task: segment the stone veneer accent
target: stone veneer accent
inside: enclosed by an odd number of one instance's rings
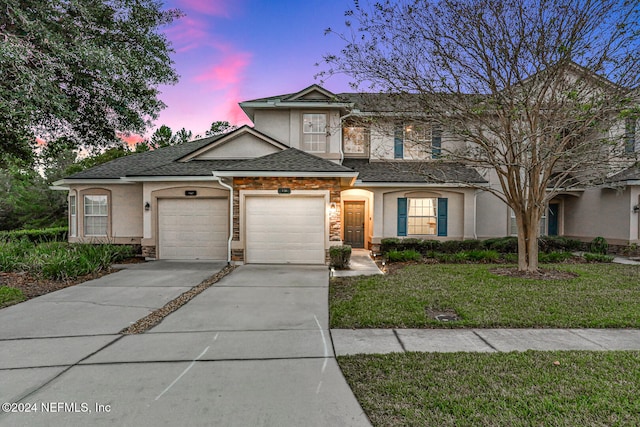
[[[141,251],[142,256],[146,258],[156,258],[156,246],[142,246]]]
[[[233,241],[239,241],[240,225],[240,199],[239,194],[241,190],[276,190],[283,187],[289,188],[292,190],[328,190],[330,195],[330,203],[336,203],[336,212],[330,216],[329,241],[341,241],[341,218],[340,209],[341,205],[340,201],[341,187],[339,178],[319,178],[297,177],[236,177],[233,181]],[[233,250],[231,258],[235,261],[244,261],[244,250]]]

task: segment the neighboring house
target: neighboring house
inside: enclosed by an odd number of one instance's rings
[[[221,259],[249,263],[325,263],[329,247],[345,243],[357,248],[373,248],[385,237],[412,237],[442,240],[500,237],[516,232],[508,206],[480,188],[492,184],[491,174],[484,176],[473,168],[439,159],[442,152],[459,144],[437,125],[427,126],[389,119],[380,126],[372,126],[367,117],[385,115],[383,101],[377,110],[364,111],[359,94],[334,94],[315,84],[297,93],[242,102],[241,106],[255,127],[244,126],[226,134],[124,157],[72,175],[55,184],[69,190],[70,242],[103,241],[126,244],[141,244],[144,256],[162,259]],[[626,244],[639,241],[637,205],[640,201],[640,171],[630,169],[613,178],[609,186],[561,193],[549,203],[542,233],[589,239],[602,234],[612,243]]]

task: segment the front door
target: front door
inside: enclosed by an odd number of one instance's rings
[[[349,245],[353,248],[364,248],[364,202],[348,202],[344,202],[345,214],[345,244]]]
[[[548,236],[557,236],[559,231],[559,213],[560,211],[558,203],[550,203],[548,211]]]

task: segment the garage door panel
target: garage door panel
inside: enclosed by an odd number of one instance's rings
[[[323,264],[325,260],[325,197],[247,197],[245,201],[246,223],[246,240],[247,262],[254,263],[280,263]]]
[[[225,259],[227,254],[228,218],[228,200],[224,199],[161,199],[158,203],[159,256],[163,259]]]

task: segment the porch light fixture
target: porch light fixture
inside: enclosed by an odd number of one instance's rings
[[[144,206],[145,211],[150,211],[150,209],[151,207],[149,202],[146,202]]]
[[[637,204],[633,206],[633,213],[638,213],[640,210],[640,205]]]
[[[330,213],[334,214],[337,210],[337,207],[335,202],[331,202],[330,205],[330,209],[329,207]]]

